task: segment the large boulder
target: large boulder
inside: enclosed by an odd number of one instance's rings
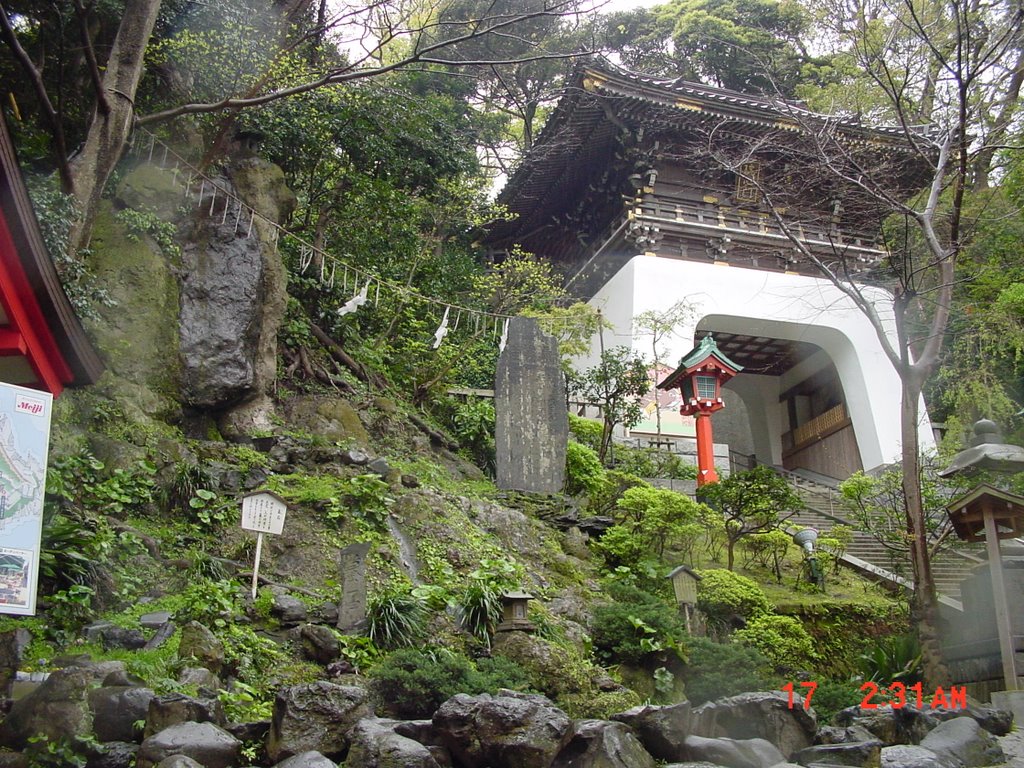
[[[194,667],[190,666],[182,669],[178,677],[178,681],[182,686],[191,687],[198,691],[210,693],[218,691],[222,687],[220,679],[216,674],[203,667]]]
[[[351,745],[345,764],[367,768],[439,768],[429,749],[424,745],[395,731],[396,721],[374,718],[365,718],[357,723],[349,733]]]
[[[457,764],[463,768],[486,766],[493,768],[548,768],[569,738],[571,725],[569,717],[544,696],[503,691],[498,695],[481,694],[477,697],[459,693],[444,703],[433,716],[433,724]]]
[[[941,723],[921,740],[920,746],[930,750],[940,756],[957,759],[967,768],[974,768],[1002,763],[1005,759],[1003,751],[996,738],[982,728],[973,718],[965,716],[951,719]]]
[[[121,741],[126,742],[135,741],[138,734],[137,722],[146,719],[150,703],[155,694],[151,689],[133,686],[106,686],[88,692],[88,704],[93,715],[94,733],[97,740],[103,742]]]
[[[140,169],[126,174],[116,200],[102,201],[92,232],[92,244],[87,259],[90,270],[110,301],[95,303],[96,319],[86,319],[86,324],[98,348],[102,349],[107,371],[96,388],[114,398],[131,423],[154,424],[156,420],[180,418],[180,405],[175,401],[180,385],[180,366],[178,354],[178,332],[179,291],[176,259],[166,254],[148,237],[136,237],[116,215],[117,209],[137,205],[137,199],[123,193],[139,179]],[[181,200],[180,188],[173,191],[172,176],[150,167],[145,172],[165,190],[165,202]],[[171,211],[162,220],[172,221],[177,217]]]
[[[770,768],[784,762],[785,758],[775,746],[766,740],[757,738],[752,739],[706,738],[692,735],[686,738],[686,747],[691,760],[708,762],[727,768]]]
[[[824,764],[840,766],[852,766],[856,768],[879,768],[882,743],[877,740],[849,743],[820,745],[809,747],[799,751],[792,756],[793,761],[805,766],[810,766],[816,764]]]
[[[596,720],[581,720],[574,723],[570,739],[552,764],[552,768],[654,768],[655,764],[654,758],[648,753],[629,727],[621,723]]]
[[[320,753],[316,751],[307,751],[289,758],[281,762],[276,764],[275,768],[337,768],[337,764]]]
[[[348,730],[360,720],[373,715],[365,690],[357,687],[338,685],[324,680],[312,683],[293,686],[280,690],[275,700],[271,727],[267,741],[267,756],[274,762],[311,750],[318,751],[332,759],[343,759],[349,748]]]
[[[452,762],[451,757],[440,735],[435,728],[432,720],[397,720],[393,726],[396,733],[418,742],[426,747],[439,765],[450,768]]]
[[[745,693],[706,703],[693,711],[692,734],[712,738],[727,737],[731,739],[764,739],[775,745],[787,758],[794,753],[811,745],[817,730],[816,717],[812,710],[805,709],[799,701],[792,705],[787,696],[778,691]]]
[[[286,593],[274,593],[271,615],[278,620],[283,627],[293,627],[306,622],[308,615],[308,610],[303,602],[293,595]]]
[[[167,758],[180,755],[191,758],[206,768],[230,768],[236,764],[242,743],[221,728],[209,722],[199,723],[187,722],[173,725],[145,739],[142,743],[137,754],[136,768],[152,768]]]
[[[685,758],[685,740],[691,731],[691,706],[688,701],[665,706],[646,705],[639,706],[612,716],[612,720],[624,723],[634,731],[647,752],[660,760],[679,760]]]
[[[318,624],[305,624],[299,630],[298,634],[303,654],[307,658],[321,665],[326,665],[338,660],[341,655],[340,643],[336,634],[331,628]]]
[[[188,722],[210,722],[219,726],[225,725],[226,721],[222,704],[218,698],[196,698],[177,693],[152,697],[149,702],[148,710],[145,716],[146,725],[143,737],[147,738],[173,725]]]
[[[834,726],[824,726],[818,729],[815,739],[815,743],[820,745],[837,744],[846,744],[872,741],[876,740],[873,734],[860,726],[855,724],[846,727]]]
[[[179,643],[178,656],[183,659],[193,659],[200,665],[216,674],[221,670],[225,657],[225,650],[222,642],[204,625],[195,621],[190,621],[182,627],[181,637]]]
[[[967,706],[962,708],[938,709],[931,713],[935,719],[941,721],[963,716],[969,717],[975,720],[981,728],[996,736],[1004,736],[1009,733],[1013,724],[1014,717],[1012,712],[983,704],[968,698]]]
[[[858,726],[868,731],[887,746],[899,744],[918,744],[940,722],[936,714],[908,704],[901,708],[881,707],[874,709],[864,709],[855,706],[842,710],[834,716],[833,722],[840,727]]]
[[[93,726],[92,712],[89,708],[87,696],[94,683],[93,671],[83,667],[70,667],[53,672],[40,686],[23,698],[15,702],[0,728],[0,745],[20,750],[27,746],[29,737],[42,736],[51,742],[72,742],[91,734]]]
[[[182,254],[179,324],[180,353],[183,377],[182,396],[188,404],[208,410],[223,411],[219,425],[224,435],[241,435],[272,427],[273,406],[268,394],[276,376],[276,338],[286,308],[286,274],[277,245],[278,232],[274,227],[294,208],[295,198],[285,185],[281,169],[257,157],[245,157],[230,164],[227,178],[217,179],[217,184],[235,193],[251,208],[243,211],[225,195],[206,201],[197,208],[196,226]],[[250,218],[250,209],[259,215]]]
[[[157,764],[156,768],[204,768],[204,766],[193,759],[184,755],[172,755],[162,760]]]
[[[916,745],[891,745],[883,748],[881,752],[881,768],[961,768],[961,764],[956,761],[941,757],[926,748]]]
[[[87,758],[86,768],[134,768],[136,764],[136,757],[139,747],[137,743],[118,741],[110,741],[103,744],[91,754]]]
[[[296,395],[287,400],[285,407],[289,423],[296,429],[303,429],[332,442],[351,442],[364,448],[371,445],[372,441],[355,408],[344,399],[314,395]],[[338,456],[345,464],[364,465],[369,462],[369,457],[357,450],[352,450]]]

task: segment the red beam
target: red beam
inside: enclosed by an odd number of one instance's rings
[[[8,329],[21,336],[25,347],[25,355],[37,379],[37,385],[56,396],[62,392],[65,382],[71,381],[72,373],[59,348],[40,307],[23,268],[5,217],[0,213],[0,300],[9,322]]]
[[[27,346],[25,338],[17,329],[10,326],[0,327],[0,356],[27,355]]]

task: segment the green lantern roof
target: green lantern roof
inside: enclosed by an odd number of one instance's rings
[[[706,337],[692,350],[683,357],[677,369],[670,374],[656,386],[660,389],[672,389],[679,386],[679,379],[692,369],[700,365],[709,358],[713,357],[721,365],[737,373],[743,370],[743,367],[732,361],[720,351],[712,335],[708,333]]]

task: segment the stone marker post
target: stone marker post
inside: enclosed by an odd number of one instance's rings
[[[497,484],[502,489],[555,494],[563,489],[565,476],[565,460],[568,429],[564,380],[556,339],[542,332],[537,321],[531,318],[515,317],[510,320],[506,346],[498,361],[495,386]]]
[[[351,545],[341,550],[339,558],[342,581],[342,596],[338,612],[337,628],[346,634],[357,634],[366,629],[367,596],[366,591],[366,561],[371,544],[366,542]]]

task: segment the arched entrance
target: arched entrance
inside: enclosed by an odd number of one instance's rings
[[[780,465],[790,470],[801,469],[834,478],[844,478],[863,467],[859,449],[842,382],[835,364],[826,350],[813,342],[724,330],[725,326],[736,327],[724,317],[704,317],[697,325],[697,337],[711,333],[719,347],[729,358],[744,367],[742,376],[727,384],[743,401],[746,413],[739,414],[723,411],[716,416],[719,433],[734,434],[746,425],[755,456],[762,462]],[[765,323],[759,323],[762,332],[766,332]]]
[[[721,349],[746,368],[727,385],[746,405],[744,417],[728,406],[715,415],[715,440],[745,425],[758,461],[774,465],[798,467],[841,478],[858,468],[870,470],[899,459],[901,384],[868,319],[841,291],[824,279],[784,272],[769,272],[691,261],[637,255],[615,274],[591,300],[614,327],[605,333],[604,346],[627,345],[644,354],[647,343],[633,335],[633,317],[647,310],[662,311],[684,298],[693,308],[693,320],[678,331],[662,358],[674,366],[708,330],[714,333]],[[885,311],[892,299],[881,290],[862,287],[865,296],[877,295],[880,321],[889,326]],[[934,444],[923,406],[919,435],[923,450]],[[586,365],[600,357],[596,343],[589,358],[579,364]]]

